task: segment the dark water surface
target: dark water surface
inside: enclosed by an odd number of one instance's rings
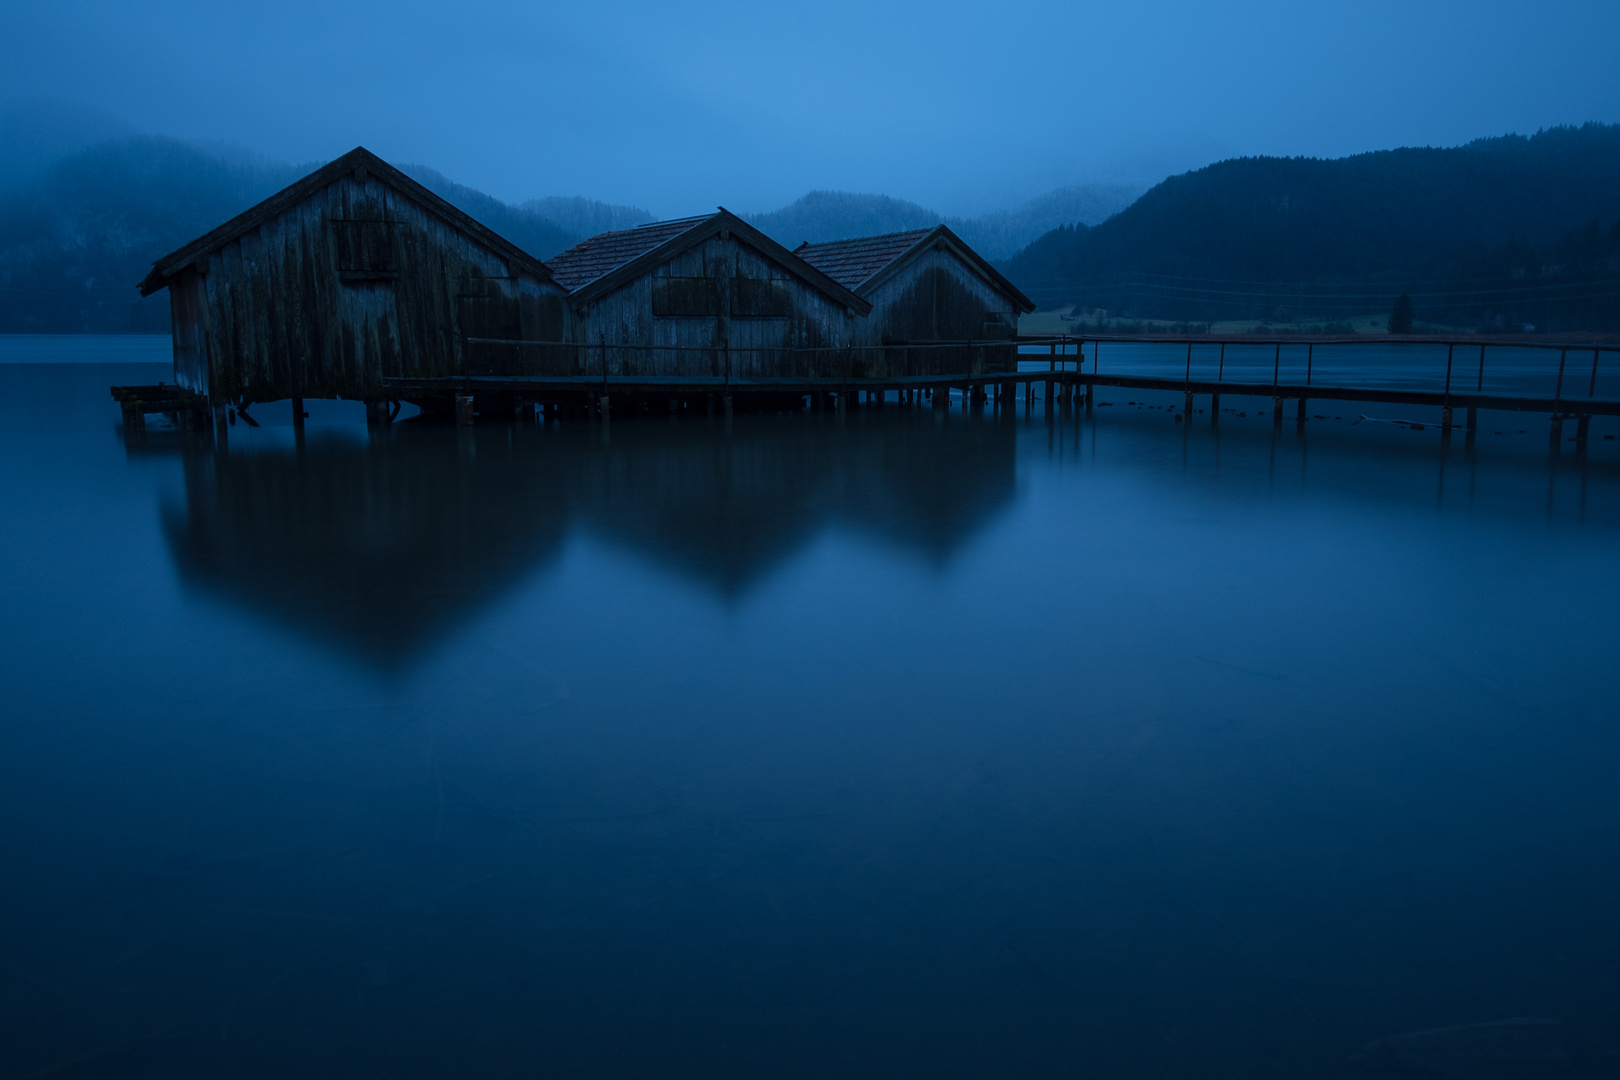
[[[143,447],[125,448],[106,386],[167,378],[162,366],[0,365],[0,821],[0,1076],[1133,1077],[1614,1076],[1620,1068],[1620,444],[1596,424],[1590,460],[1548,456],[1545,416],[1486,417],[1506,433],[1442,455],[1436,432],[1329,419],[1273,433],[1268,413],[1188,424],[1122,390],[1085,422],[902,413],[637,422],[464,432],[408,421],[373,439],[346,405],[316,415],[300,452],[278,409],[230,430],[229,447],[192,446],[155,424]]]

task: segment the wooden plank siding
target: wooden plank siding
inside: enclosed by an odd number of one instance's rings
[[[572,373],[573,349],[469,342],[472,337],[561,343],[572,337],[572,318],[562,290],[539,263],[363,150],[356,150],[161,261],[141,288],[170,288],[176,381],[222,405],[301,397],[382,398],[384,378],[501,375],[545,376]]]
[[[965,373],[980,374],[1016,370],[1017,303],[989,283],[947,249],[936,247],[920,253],[870,291],[861,292],[873,305],[872,313],[859,321],[859,344],[892,346],[872,355],[872,375],[882,377]],[[959,348],[906,349],[894,347],[902,342],[976,342]]]
[[[711,236],[612,291],[580,305],[576,313],[579,338],[585,345],[581,374],[600,374],[605,351],[608,375],[791,377],[843,376],[847,358],[838,352],[850,342],[854,320],[842,303],[805,283],[733,235]]]

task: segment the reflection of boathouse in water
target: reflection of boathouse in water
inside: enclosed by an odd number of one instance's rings
[[[127,387],[114,390],[137,427],[146,412],[192,413],[291,398],[300,423],[302,397],[366,400],[374,422],[389,420],[388,403],[409,400],[430,409],[453,406],[468,421],[474,407],[504,414],[539,403],[597,408],[610,392],[632,408],[690,404],[719,390],[778,408],[823,396],[858,401],[862,380],[935,379],[939,386],[1016,371],[1016,323],[1034,305],[947,228],[802,247],[794,253],[727,211],[598,235],[542,262],[359,147],[157,262],[139,288],[171,292],[176,387]],[[923,382],[889,386],[914,399]]]
[[[763,419],[739,422],[727,438],[703,424],[617,426],[607,445],[589,427],[487,428],[460,439],[443,428],[411,421],[374,440],[309,438],[303,450],[225,451],[187,455],[185,505],[168,510],[164,528],[185,582],[389,668],[404,663],[561,555],[565,539],[577,528],[593,531],[728,598],[740,595],[830,526],[850,528],[930,563],[944,562],[1010,502],[1015,489],[1012,425],[973,422],[940,424],[893,415],[879,422],[842,425]]]

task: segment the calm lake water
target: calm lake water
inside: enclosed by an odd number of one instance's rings
[[[356,406],[319,403],[300,449],[279,406],[214,447],[153,424],[142,446],[125,446],[108,385],[168,379],[164,365],[0,363],[0,822],[0,1077],[1106,1077],[1614,1077],[1620,1069],[1620,440],[1599,420],[1589,456],[1549,455],[1545,416],[1486,414],[1477,449],[1441,451],[1437,432],[1358,421],[1358,407],[1274,433],[1266,400],[1228,398],[1220,426],[1172,421],[1172,399],[1106,389],[1091,419],[902,412],[639,421],[464,431],[410,421],[371,437]]]

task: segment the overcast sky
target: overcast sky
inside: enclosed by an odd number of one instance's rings
[[[508,200],[577,193],[675,215],[723,204],[735,210],[770,210],[813,188],[884,192],[955,214],[994,209],[1067,183],[1116,179],[1145,181],[1241,153],[1335,156],[1402,145],[1444,145],[1564,123],[1620,120],[1620,2],[1461,2],[1301,0],[1291,3],[1086,2],[914,3],[540,3],[295,0],[278,4],[5,0],[0,7],[0,95],[73,98],[161,134],[229,141],[287,161],[324,161],[359,143],[394,161],[422,163]]]

